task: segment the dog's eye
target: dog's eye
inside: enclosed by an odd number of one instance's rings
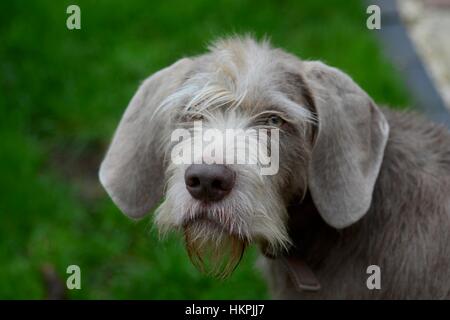
[[[204,116],[203,118],[203,115],[199,114],[194,114],[190,116],[192,122],[193,121],[199,121],[203,120]]]
[[[281,127],[285,122],[282,118],[276,115],[272,115],[268,117],[266,122],[267,124],[267,125],[275,127]]]
[[[196,113],[189,113],[191,114],[186,114],[182,116],[181,117],[181,121],[184,122],[188,122],[199,121],[203,120],[203,115]]]

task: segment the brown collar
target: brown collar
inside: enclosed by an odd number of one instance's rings
[[[336,239],[336,230],[328,226],[320,216],[311,196],[309,190],[301,201],[293,201],[288,208],[289,216],[289,220],[288,224],[290,237],[293,242],[293,247],[282,257],[278,258],[287,271],[291,280],[297,291],[317,291],[322,288],[319,281],[310,267],[311,266],[315,268],[320,266],[321,262],[328,254],[331,247]]]
[[[280,259],[285,268],[287,269],[289,276],[297,291],[318,291],[321,289],[321,285],[313,272],[310,267],[306,264],[304,260],[295,256],[289,256],[287,257],[281,257]]]

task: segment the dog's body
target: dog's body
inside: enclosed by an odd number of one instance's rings
[[[165,192],[165,200],[156,211],[156,222],[161,230],[183,230],[190,259],[202,270],[205,266],[205,255],[213,253],[212,263],[220,266],[212,272],[220,276],[228,275],[237,264],[248,244],[256,243],[263,253],[262,264],[274,298],[450,298],[450,135],[447,130],[408,113],[380,110],[367,94],[342,72],[318,62],[302,61],[282,51],[249,39],[234,38],[217,43],[208,54],[190,59],[184,59],[148,78],[133,98],[120,124],[100,171],[100,180],[116,204],[128,215],[134,218],[141,217],[153,208]],[[261,176],[259,159],[255,164],[210,164],[203,156],[199,164],[181,165],[167,160],[173,149],[170,139],[172,131],[182,127],[195,132],[195,122],[199,115],[206,126],[223,132],[227,129],[264,128],[279,133],[279,172],[271,176]],[[293,257],[310,267],[322,288],[316,292],[299,291],[285,265]],[[367,267],[379,265],[381,273],[381,289],[370,290],[367,285]],[[250,143],[254,137],[247,134],[250,159],[259,153]],[[224,150],[236,148],[227,144]]]
[[[303,204],[298,204],[291,209],[292,234],[297,235],[298,250],[293,250],[312,268],[323,289],[316,292],[300,291],[296,289],[290,278],[284,265],[278,260],[263,258],[259,262],[267,277],[273,298],[289,299],[450,299],[450,135],[447,129],[436,125],[412,113],[394,111],[385,109],[383,111],[390,125],[390,136],[387,144],[381,169],[375,187],[371,206],[367,214],[357,223],[340,231],[330,227],[321,219],[313,203],[307,199]],[[368,290],[366,282],[370,275],[366,270],[369,265],[378,265],[381,271],[381,289]]]

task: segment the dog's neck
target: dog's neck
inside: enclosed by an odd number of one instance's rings
[[[293,201],[288,208],[289,218],[288,226],[290,238],[292,239],[293,245],[288,254],[303,259],[313,268],[318,268],[321,262],[325,259],[339,235],[338,231],[327,224],[321,217],[308,191],[302,201]]]
[[[327,225],[320,216],[309,192],[308,191],[303,200],[292,201],[288,208],[289,218],[288,228],[290,237],[293,243],[289,251],[283,256],[278,258],[285,266],[292,281],[299,291],[315,291],[320,290],[320,279],[316,278],[315,271],[319,269],[321,264],[326,258],[336,241],[339,235],[337,230]]]

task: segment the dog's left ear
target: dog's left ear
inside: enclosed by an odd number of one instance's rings
[[[304,76],[308,86],[314,102],[318,118],[318,130],[313,148],[309,167],[308,180],[310,191],[317,209],[325,221],[330,225],[336,228],[344,228],[354,223],[364,216],[370,207],[374,186],[380,169],[389,132],[389,126],[384,116],[369,96],[348,76],[335,68],[329,67],[319,62],[304,62]]]
[[[163,156],[160,151],[161,136],[169,119],[163,119],[167,113],[161,112],[156,115],[155,111],[161,103],[165,99],[179,87],[192,64],[192,59],[182,59],[172,65],[152,75],[143,82],[129,104],[122,118],[106,155],[100,167],[99,176],[101,183],[117,206],[129,217],[138,218],[146,214],[156,205],[163,195],[164,181],[164,175]]]

